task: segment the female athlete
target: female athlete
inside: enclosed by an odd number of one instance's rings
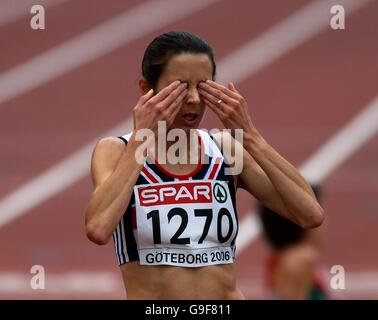
[[[238,220],[236,210],[236,191],[238,187],[245,189],[269,208],[304,228],[314,228],[323,222],[323,212],[310,187],[294,166],[277,153],[264,139],[256,128],[249,115],[247,102],[232,83],[225,86],[215,82],[216,67],[213,51],[209,44],[196,35],[185,32],[169,32],[156,37],[146,49],[142,64],[142,75],[139,81],[141,96],[133,110],[134,126],[133,131],[120,137],[109,137],[101,139],[96,145],[92,155],[91,172],[94,189],[86,210],[85,225],[88,238],[98,244],[106,244],[112,236],[128,299],[245,299],[236,284],[235,267],[235,244],[238,228]],[[214,134],[198,129],[207,108],[211,109],[231,133],[220,131]],[[243,129],[243,141],[236,141],[235,129]]]

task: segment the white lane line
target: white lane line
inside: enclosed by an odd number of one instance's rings
[[[40,175],[34,178],[10,194],[4,197],[0,203],[0,227],[8,223],[14,219],[26,213],[34,207],[57,194],[76,182],[88,174],[89,166],[89,159],[94,143],[93,141],[80,149]],[[247,243],[245,239],[249,239],[244,235],[249,234],[249,230],[255,230],[255,237],[259,232],[259,226],[255,215],[248,214],[246,220],[241,222],[238,242],[242,248]],[[131,120],[127,120],[101,136],[115,135],[129,131],[133,128]],[[233,74],[231,70],[224,67],[225,63],[230,64],[230,59],[226,58],[225,62],[221,61],[218,66],[219,70],[229,70],[220,74],[225,79],[229,79],[236,82],[240,79],[237,74]],[[238,60],[240,56],[236,55],[233,62],[234,66],[245,62]],[[288,51],[286,46],[285,46],[282,54]],[[251,55],[249,59],[253,60],[255,56]],[[298,12],[302,15],[303,8]],[[69,174],[71,171],[76,173],[73,175]],[[269,42],[265,46],[270,47]],[[302,41],[309,40],[302,38]],[[28,199],[24,204],[24,199]],[[283,33],[281,36],[286,37]],[[275,40],[270,37],[271,41]],[[303,26],[299,25],[298,28]],[[58,182],[62,179],[61,183]]]
[[[355,117],[343,129],[338,132],[329,140],[303,165],[301,170],[303,175],[311,182],[316,183],[320,182],[336,168],[343,160],[347,158],[374,136],[378,129],[378,96],[370,103]]]
[[[0,272],[0,294],[11,295],[11,294],[27,296],[30,298],[37,296],[42,298],[53,294],[55,296],[71,294],[80,294],[93,295],[93,299],[96,295],[116,295],[123,299],[124,295],[124,289],[119,272],[103,271],[92,271],[78,270],[69,272],[55,273],[45,272],[45,290],[33,290],[30,286],[32,275],[27,273],[10,271],[4,271]],[[378,298],[378,272],[375,270],[367,270],[365,271],[346,271],[345,289],[335,293],[340,293],[343,297],[359,295],[366,298],[374,294],[374,298]],[[249,293],[250,296],[256,296],[257,292],[264,295],[264,284],[261,278],[250,277],[243,280],[240,287],[244,293]],[[254,284],[252,293],[250,285],[243,287],[243,283]],[[332,291],[330,287],[326,290]]]
[[[59,273],[45,273],[45,289],[37,290],[33,290],[31,287],[31,280],[34,275],[20,272],[6,272],[4,271],[0,273],[0,294],[15,294],[26,293],[30,295],[35,294],[56,294],[67,293],[106,294],[117,292],[124,296],[124,288],[119,273],[115,272],[96,271],[74,271]]]
[[[23,185],[15,191],[3,198],[0,202],[0,227],[6,224],[27,212],[39,204],[58,194],[62,191],[89,174],[91,155],[94,147],[98,139],[92,141],[68,157],[58,163]],[[114,136],[126,130],[131,130],[133,124],[132,120],[129,119],[104,134],[103,137]]]
[[[367,271],[346,271],[345,278],[345,289],[340,289],[336,290],[332,289],[329,281],[327,287],[327,280],[330,281],[331,273],[324,280],[325,290],[330,296],[332,300],[349,299],[378,299],[378,274],[377,270],[369,270]],[[241,279],[239,287],[242,292],[249,297],[254,297],[254,299],[270,299],[264,280],[256,276],[252,276]]]
[[[259,36],[225,58],[220,69],[222,73],[219,78],[219,82],[225,82],[236,79],[242,81],[253,73],[257,72],[280,57],[302,44],[324,30],[330,28],[329,24],[331,16],[330,9],[335,4],[335,0],[319,0],[313,2],[292,14]],[[350,14],[372,1],[370,0],[341,0],[336,3],[344,6],[346,14]]]
[[[329,11],[335,1],[316,1],[289,16],[262,34],[256,39],[246,44],[238,50],[233,52],[222,61],[221,73],[218,80],[225,83],[230,80],[241,81],[255,73],[314,36],[329,27],[330,15]],[[377,113],[376,100],[358,116],[318,151],[300,169],[301,173],[311,182],[316,183],[322,180],[344,160],[371,138],[377,130]],[[261,222],[257,213],[253,211],[248,213],[241,222],[237,240],[238,253],[242,252],[248,245],[260,235],[262,228]],[[350,14],[370,2],[371,0],[356,1],[352,0],[347,0],[337,2],[346,8],[346,13]]]
[[[119,15],[82,34],[78,35],[67,41],[15,67],[0,74],[0,104],[36,88],[85,64],[111,52],[116,49],[184,17],[199,11],[219,1],[220,0],[201,0],[181,1],[177,6],[177,0],[155,0],[146,2]]]
[[[376,96],[363,110],[335,134],[323,145],[300,167],[300,171],[305,178],[310,182],[315,184],[320,183],[334,170],[343,162],[345,161],[355,152],[371,139],[378,131],[378,96]],[[237,246],[239,254],[261,233],[261,224],[255,210],[246,216],[241,223],[240,229],[237,240]]]
[[[3,0],[0,4],[0,27],[4,27],[4,26],[27,16],[32,17],[30,10],[32,6],[37,4],[42,5],[45,9],[53,7],[61,4],[69,0],[38,0],[40,1],[32,0]]]

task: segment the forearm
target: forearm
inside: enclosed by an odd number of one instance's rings
[[[143,165],[138,163],[135,158],[135,152],[139,144],[132,137],[129,142],[127,148],[123,152],[112,174],[108,177],[106,181],[97,188],[93,194],[88,206],[86,213],[86,224],[89,225],[88,229],[105,241],[110,237],[125,211],[130,201],[134,186],[137,180]]]
[[[312,188],[309,184],[294,166],[279,154],[274,148],[269,145],[255,128],[253,131],[245,135],[244,140],[244,147],[249,154],[253,157],[257,156],[256,151],[260,152],[265,157],[276,167],[296,184],[305,191],[316,200],[316,198]]]
[[[323,218],[322,210],[315,197],[311,188],[295,167],[278,154],[256,131],[256,134],[249,139],[247,138],[245,144],[245,149],[251,155],[268,177],[285,206],[290,219],[304,227],[309,227],[319,225]]]

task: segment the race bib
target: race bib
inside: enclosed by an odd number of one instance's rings
[[[235,247],[231,245],[237,233],[237,222],[227,181],[210,180],[206,181],[197,181],[189,180],[160,184],[139,185],[134,187],[136,203],[137,238],[140,264],[147,265],[170,265],[190,267],[196,267],[209,265],[234,263],[234,253]]]

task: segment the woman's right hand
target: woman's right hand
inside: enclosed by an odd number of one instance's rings
[[[187,84],[177,80],[173,82],[158,93],[155,96],[153,88],[140,98],[133,110],[134,126],[134,130],[136,131],[140,129],[149,129],[156,133],[157,129],[158,121],[166,121],[166,127],[169,128],[180,109],[183,100],[187,93]]]

